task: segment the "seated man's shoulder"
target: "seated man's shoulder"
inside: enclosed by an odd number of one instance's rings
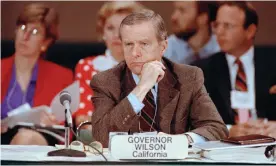
[[[199,67],[189,65],[181,64],[175,64],[174,66],[175,66],[174,68],[174,72],[180,82],[183,81],[190,81],[195,80],[198,72],[201,72],[201,69],[197,68]]]
[[[204,69],[209,68],[213,66],[213,64],[220,63],[223,59],[225,54],[222,52],[218,52],[214,54],[207,58],[198,60],[194,62],[190,65],[195,66],[196,66],[204,70]]]

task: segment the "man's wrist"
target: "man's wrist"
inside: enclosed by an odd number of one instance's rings
[[[138,84],[133,90],[131,93],[135,95],[141,103],[142,102],[143,102],[144,99],[146,95],[150,89],[145,86],[141,85]]]

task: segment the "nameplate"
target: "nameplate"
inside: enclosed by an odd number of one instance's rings
[[[185,135],[165,135],[155,136],[157,135],[152,136],[148,135],[114,135],[111,140],[111,154],[113,158],[118,159],[185,159],[188,155],[188,141]]]

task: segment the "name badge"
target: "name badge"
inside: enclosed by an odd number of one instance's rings
[[[242,108],[249,109],[254,109],[255,105],[254,107],[254,99],[252,94],[251,96],[249,92],[244,92],[233,90],[231,92],[231,108],[236,109],[244,109]]]
[[[118,159],[185,159],[188,155],[188,141],[185,135],[166,135],[162,136],[138,135],[114,135],[111,140],[111,154],[113,158]]]

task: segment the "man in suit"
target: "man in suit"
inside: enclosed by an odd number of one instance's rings
[[[221,48],[223,52],[218,53],[208,59],[197,62],[196,65],[202,68],[205,76],[205,85],[209,94],[226,124],[237,124],[231,127],[230,132],[230,136],[236,136],[250,134],[263,134],[276,137],[276,94],[276,55],[262,51],[254,47],[254,40],[258,24],[258,16],[254,8],[248,2],[223,2],[218,9],[216,20],[213,25],[214,30]],[[236,94],[241,93],[246,94],[247,106],[240,106],[245,103],[238,103]]]
[[[190,143],[208,140],[215,140],[223,138],[227,136],[228,132],[212,101],[209,97],[203,84],[204,82],[202,72],[199,68],[184,65],[176,64],[162,57],[167,47],[167,33],[164,22],[161,16],[149,10],[138,13],[134,13],[126,17],[122,22],[120,28],[120,35],[123,46],[125,61],[114,68],[98,74],[94,76],[91,82],[91,86],[94,92],[93,102],[95,107],[95,111],[92,117],[93,134],[94,138],[102,143],[104,147],[108,147],[109,132],[127,132],[131,133],[149,131],[156,131],[168,134],[186,134]]]

